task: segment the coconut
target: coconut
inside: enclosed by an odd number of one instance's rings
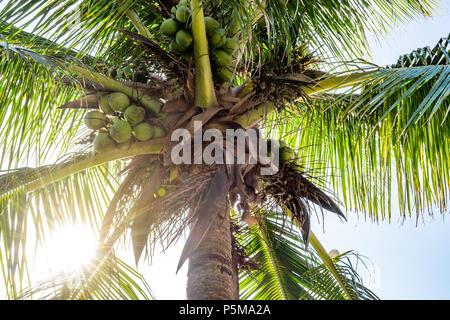
[[[213,18],[208,16],[204,18],[205,23],[206,31],[209,36],[211,34],[220,27],[219,22],[218,22]]]
[[[338,257],[340,253],[339,252],[338,250],[334,249],[333,249],[328,253],[331,258],[334,259]]]
[[[210,40],[210,45],[214,48],[219,48],[224,46],[226,42],[227,37],[226,36],[227,31],[221,27],[213,32],[209,40]]]
[[[109,104],[109,97],[108,95],[104,95],[100,98],[99,103],[99,107],[105,114],[109,115],[113,115],[114,113],[114,111]]]
[[[165,136],[165,130],[162,128],[158,126],[154,126],[154,138],[157,138]]]
[[[183,49],[182,47],[178,45],[175,39],[173,39],[170,43],[169,45],[169,49],[174,52],[181,53],[185,52],[184,51],[184,47]]]
[[[108,133],[104,132],[99,132],[94,139],[93,142],[94,151],[98,153],[101,153],[109,150],[115,147],[115,141],[110,137]]]
[[[155,133],[154,127],[149,124],[150,123],[144,122],[143,122],[134,127],[134,133],[137,140],[142,141],[146,141],[150,139],[154,136],[154,131]]]
[[[178,4],[178,6],[189,6],[189,1],[187,0],[180,0]]]
[[[86,114],[84,119],[85,123],[88,128],[93,130],[97,130],[106,126],[107,120],[107,119],[106,115],[99,111],[91,111]]]
[[[130,105],[130,101],[128,97],[128,96],[123,93],[119,92],[114,92],[109,95],[109,97],[108,101],[112,109],[116,111],[123,111]]]
[[[132,130],[130,125],[127,121],[123,120],[116,120],[109,130],[111,137],[118,143],[124,143],[130,140],[132,135]]]
[[[192,54],[188,53],[183,53],[185,54],[182,54],[180,58],[181,58],[181,59],[184,63],[189,64],[189,63],[192,58]]]
[[[225,68],[221,68],[217,74],[217,75],[221,81],[227,82],[231,80],[233,78],[234,74],[233,70],[227,67],[223,67]]]
[[[184,23],[186,23],[190,17],[191,11],[188,7],[183,5],[179,5],[177,8],[176,13],[176,18],[179,22]]]
[[[126,120],[132,125],[136,125],[143,121],[145,117],[145,109],[141,107],[135,105],[131,105],[125,110],[124,115]]]
[[[213,60],[216,65],[220,67],[225,67],[230,65],[232,61],[232,56],[227,53],[223,50],[216,50],[213,55]]]
[[[110,68],[108,74],[110,75],[108,76],[114,79],[117,77],[117,69],[113,68]]]
[[[165,196],[167,192],[165,188],[162,187],[157,190],[157,194],[159,197],[163,197]]]
[[[181,48],[182,48],[183,51],[190,46],[193,40],[192,36],[188,31],[181,29],[176,33],[176,37],[175,37],[177,45]]]
[[[282,161],[290,161],[294,160],[296,156],[294,151],[289,147],[287,146],[281,146],[279,152],[279,159]]]
[[[235,51],[238,46],[238,41],[232,38],[226,38],[226,40],[225,44],[223,48],[223,50],[229,54],[231,54]]]
[[[177,31],[179,27],[178,23],[173,19],[170,18],[163,21],[160,27],[160,33],[166,36],[173,36]]]

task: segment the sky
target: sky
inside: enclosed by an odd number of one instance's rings
[[[365,256],[368,270],[362,265],[359,270],[366,280],[366,284],[382,299],[450,299],[450,251],[448,247],[450,242],[450,219],[444,219],[437,210],[431,217],[426,214],[416,225],[416,218],[402,220],[397,208],[394,208],[392,223],[386,221],[377,223],[367,220],[353,212],[348,213],[349,221],[343,222],[331,214],[325,215],[325,225],[313,223],[313,230],[327,250],[336,249],[342,253],[349,250],[355,250],[361,255]],[[373,35],[368,36],[372,55],[366,59],[382,66],[390,65],[396,62],[399,56],[426,46],[434,47],[441,37],[446,37],[450,32],[450,0],[443,0],[441,4],[442,10],[431,18],[425,18],[396,27],[378,43]],[[185,299],[186,275],[187,269],[186,264],[176,275],[175,270],[184,241],[180,240],[177,244],[164,253],[156,254],[150,267],[145,263],[141,263],[138,270],[146,277],[157,299]]]

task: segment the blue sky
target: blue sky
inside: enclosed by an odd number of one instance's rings
[[[427,215],[416,224],[415,218],[401,220],[397,208],[394,208],[393,221],[376,223],[364,219],[363,215],[348,212],[349,220],[345,224],[331,214],[325,216],[325,226],[314,223],[313,229],[320,240],[328,250],[337,249],[342,253],[348,250],[355,250],[360,254],[368,257],[367,263],[372,272],[370,283],[375,293],[382,299],[450,299],[450,252],[448,248],[450,241],[450,219],[443,219],[437,210],[431,218]],[[441,4],[442,10],[432,18],[426,18],[398,26],[378,44],[374,37],[369,35],[372,58],[365,57],[370,61],[383,66],[395,63],[399,56],[420,47],[428,46],[433,47],[441,37],[446,37],[450,32],[450,0],[442,0]],[[139,271],[148,278],[149,283],[158,299],[185,299],[186,271],[186,264],[175,276],[175,268],[184,242],[180,241],[166,253],[154,255],[151,268],[145,263],[140,264]],[[360,270],[364,274],[364,267]]]

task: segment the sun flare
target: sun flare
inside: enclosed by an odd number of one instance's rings
[[[49,239],[45,242],[44,249],[44,254],[48,263],[49,268],[52,273],[67,273],[75,271],[88,264],[95,257],[95,251],[96,239],[92,230],[85,226],[81,225],[72,225],[70,226],[65,226],[54,231]]]

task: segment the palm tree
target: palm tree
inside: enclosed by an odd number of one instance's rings
[[[118,246],[129,234],[137,264],[144,252],[150,256],[155,242],[169,245],[190,228],[178,268],[189,259],[187,294],[189,299],[233,299],[240,298],[291,299],[373,299],[377,297],[363,285],[352,263],[352,251],[332,259],[310,229],[311,213],[328,211],[345,218],[336,199],[325,190],[329,182],[335,192],[341,191],[341,202],[347,210],[361,211],[373,219],[391,219],[391,194],[396,183],[402,215],[420,214],[435,204],[444,213],[449,195],[449,122],[447,118],[450,92],[449,39],[443,38],[434,49],[424,48],[400,58],[396,65],[381,67],[354,59],[367,51],[366,32],[386,32],[393,23],[431,14],[436,7],[434,1],[407,0],[383,1],[235,1],[107,0],[8,1],[0,12],[1,46],[0,108],[1,132],[0,234],[3,241],[0,258],[8,296],[15,299],[30,295],[48,298],[113,299],[152,297],[143,277],[115,255]],[[280,170],[274,175],[261,175],[261,162],[230,165],[177,165],[170,160],[172,147],[171,134],[179,127],[194,133],[194,121],[219,130],[257,128],[271,149],[282,139]],[[79,274],[65,275],[24,289],[28,278],[26,252],[27,236],[32,228],[38,242],[60,224],[79,220],[90,224],[100,232],[97,258]],[[136,105],[133,110],[143,110],[143,120],[128,114],[129,104]],[[145,122],[145,136],[138,134],[137,125]],[[216,19],[205,25],[205,15]]]

